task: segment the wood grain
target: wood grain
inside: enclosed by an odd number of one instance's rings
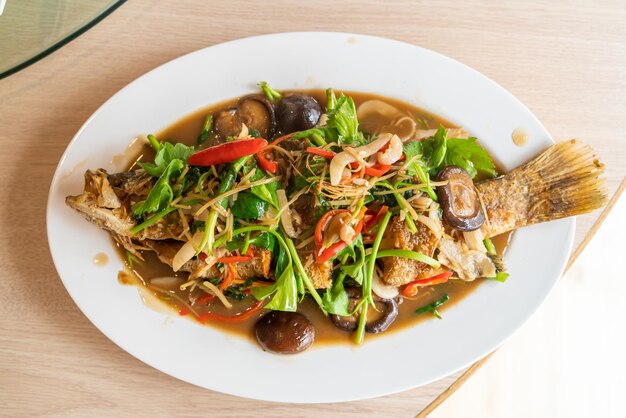
[[[131,0],[91,30],[42,61],[0,82],[0,210],[0,265],[4,266],[0,289],[0,416],[238,416],[347,416],[352,415],[413,416],[453,383],[458,374],[412,391],[371,400],[339,404],[294,406],[252,401],[218,394],[183,383],[142,364],[109,341],[77,309],[65,291],[53,267],[45,236],[45,207],[50,180],[64,148],[83,122],[112,94],[143,73],[182,54],[220,42],[256,34],[300,30],[350,31],[388,37],[430,48],[464,62],[503,85],[531,109],[558,140],[575,136],[594,145],[606,167],[610,190],[614,191],[626,174],[626,148],[621,130],[626,114],[626,24],[626,9],[623,2],[493,2],[470,0],[464,2],[366,1],[327,2],[323,1],[215,2]],[[579,217],[575,244],[580,243],[599,213]],[[345,376],[346,384],[361,384]]]

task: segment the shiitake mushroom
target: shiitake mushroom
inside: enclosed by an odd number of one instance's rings
[[[264,350],[279,354],[294,354],[304,351],[312,345],[315,339],[315,328],[308,318],[299,313],[295,312],[271,311],[259,319],[254,326],[255,335],[259,344],[263,347]]]
[[[374,334],[385,331],[396,320],[398,313],[398,301],[396,298],[390,299],[383,299],[373,294],[374,301],[378,307],[382,307],[382,315],[378,318],[372,321],[367,322],[365,326],[365,331]],[[358,325],[358,315],[342,316],[333,314],[330,317],[334,325],[339,328],[346,331],[352,332],[356,330]],[[349,308],[354,309],[361,297],[360,291],[353,287],[345,288],[350,300]]]
[[[316,99],[311,96],[297,93],[293,93],[285,96],[278,102],[277,111],[278,122],[283,133],[287,134],[292,132],[310,129],[316,126],[322,114],[322,109]]]
[[[215,121],[215,129],[222,137],[237,136],[241,131],[243,123],[250,129],[253,129],[259,132],[260,136],[264,138],[271,138],[274,133],[276,126],[276,118],[274,106],[265,96],[257,94],[253,94],[241,98],[237,103],[236,107],[219,112],[216,116]]]
[[[443,220],[445,224],[454,229],[461,231],[472,231],[478,229],[484,224],[485,218],[478,195],[474,187],[473,181],[467,172],[458,166],[447,166],[437,176],[437,181],[448,181],[446,185],[437,187],[437,192],[443,211]]]
[[[276,119],[274,106],[264,95],[254,94],[243,97],[237,102],[237,111],[241,120],[248,128],[257,130],[263,138],[271,138],[274,132],[276,125]]]
[[[241,131],[242,127],[242,123],[238,115],[236,107],[218,112],[215,116],[215,121],[214,123],[215,131],[224,138],[237,136]]]

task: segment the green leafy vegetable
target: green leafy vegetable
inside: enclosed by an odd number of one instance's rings
[[[138,165],[146,171],[149,175],[156,177],[160,177],[167,168],[173,161],[178,160],[183,163],[183,166],[186,165],[187,158],[195,151],[193,147],[189,147],[181,143],[171,144],[173,143],[168,142],[161,143],[156,155],[153,163],[146,163],[138,162]]]
[[[413,161],[407,168],[407,173],[411,175],[416,175],[415,168],[415,164],[424,162],[421,159],[422,155],[422,151],[423,145],[422,141],[414,141],[406,143],[403,147],[403,152],[405,155],[407,161]]]
[[[442,126],[440,126],[433,137],[422,141],[423,147],[423,157],[427,171],[434,172],[440,168],[444,161],[447,149],[447,130]]]
[[[356,113],[356,107],[353,99],[341,93],[338,99],[333,90],[328,88],[327,93],[327,105],[326,109],[327,119],[326,126],[314,128],[294,134],[292,138],[296,139],[309,138],[315,145],[320,146],[326,145],[327,140],[337,141],[341,143],[360,145],[364,142],[363,136],[358,130],[358,119]]]
[[[207,140],[211,132],[213,123],[213,117],[210,113],[205,119],[204,123],[203,124],[201,132],[198,138],[198,142],[201,146]]]
[[[259,86],[263,91],[268,99],[272,102],[276,101],[282,97],[282,94],[270,87],[267,82],[263,81],[262,81],[258,83]]]
[[[285,238],[286,247],[287,247],[291,255],[291,258],[298,274],[303,283],[306,287],[310,294],[325,314],[324,306],[321,298],[307,274],[301,261],[294,244],[290,238]]]
[[[135,215],[142,215],[161,211],[167,208],[173,199],[174,193],[169,183],[170,179],[174,173],[178,173],[184,168],[184,163],[179,159],[173,159],[164,170],[144,201],[134,206],[132,210]]]
[[[250,290],[257,299],[263,299],[262,293],[269,292],[267,295],[273,293],[274,295],[268,304],[263,307],[267,309],[294,312],[297,310],[298,296],[298,291],[292,264],[288,264],[286,268],[281,273],[276,281],[273,285],[264,287],[257,287]]]
[[[487,279],[499,281],[499,282],[503,283],[508,279],[509,275],[508,273],[501,271],[502,272],[497,272],[495,277],[488,277]]]
[[[298,297],[298,290],[290,253],[284,244],[284,240],[280,238],[281,244],[278,248],[278,255],[276,258],[276,263],[275,272],[277,279],[273,284],[269,286],[255,287],[251,288],[251,293],[259,300],[260,300],[273,294],[271,301],[264,307],[268,309],[286,311],[294,311],[297,309]]]
[[[249,192],[240,192],[237,196],[237,200],[235,201],[230,209],[235,218],[248,219],[257,219],[263,216],[267,210],[269,205],[268,203],[257,196]]]
[[[230,167],[223,172],[217,194],[221,195],[231,190],[237,176],[238,171],[242,169],[244,165],[248,160],[250,156],[246,156],[238,159],[231,163]],[[215,231],[215,227],[217,223],[218,213],[216,209],[211,209],[207,218],[204,231],[201,242],[196,251],[196,255],[205,250],[205,248],[209,242],[213,243]],[[228,198],[222,198],[216,203],[226,209],[228,205]],[[213,246],[209,246],[208,253],[212,253]]]
[[[486,150],[479,145],[474,137],[465,139],[455,138],[447,139],[447,130],[441,125],[434,136],[421,142],[417,141],[405,145],[404,150],[408,160],[414,155],[422,154],[421,159],[423,162],[411,165],[409,174],[420,175],[420,181],[424,180],[418,171],[420,167],[434,176],[444,166],[454,165],[463,168],[473,179],[479,172],[494,177],[496,174],[495,165]],[[422,145],[412,145],[418,143]]]
[[[198,230],[202,230],[202,232],[205,228],[205,221],[195,220],[190,224],[190,231],[192,234],[194,233]]]
[[[473,179],[478,173],[482,173],[492,177],[496,176],[495,164],[485,149],[476,142],[476,138],[462,139],[455,138],[447,140],[447,152],[444,159],[445,165],[454,165],[463,168]]]
[[[495,247],[491,239],[487,238],[482,241],[483,242],[490,258],[494,264],[496,268],[496,276],[492,277],[487,277],[487,279],[494,280],[501,282],[505,282],[510,275],[505,271],[506,269],[502,257],[498,255]]]
[[[361,137],[358,131],[358,122],[354,100],[350,97],[346,97],[342,92],[339,97],[328,112],[327,127],[334,130],[338,135],[339,143],[361,143]]]
[[[254,186],[250,189],[250,192],[266,202],[270,204],[276,208],[278,208],[278,199],[276,193],[278,186],[278,180],[270,183]],[[249,178],[250,182],[257,181],[267,177],[263,171],[254,163],[245,165],[244,172],[246,174],[254,168],[256,168],[255,173]]]
[[[322,139],[323,143],[322,145],[318,144],[316,145],[321,146],[326,143],[323,139],[330,136],[331,132],[327,128],[323,128],[319,127],[320,128],[314,128],[296,133],[290,137],[294,140],[302,139],[303,138],[307,138],[315,136]]]
[[[327,112],[328,112],[335,109],[337,105],[337,99],[333,89],[329,87],[326,91],[327,104],[326,107]]]
[[[157,138],[153,135],[148,133],[147,138],[155,151],[156,152],[158,152],[161,147],[161,145]]]
[[[491,239],[487,238],[483,240],[483,242],[488,253],[491,254],[496,254],[496,250],[494,245]]]
[[[153,216],[131,229],[131,234],[135,234],[142,230],[151,226],[170,213],[176,210],[176,208],[169,207],[157,213]]]
[[[278,278],[275,283],[270,286],[258,287],[254,287],[250,289],[251,293],[259,300],[260,300],[273,294],[271,301],[263,307],[268,309],[294,311],[297,307],[298,294],[299,288],[303,291],[305,286],[313,298],[325,313],[322,300],[319,294],[306,274],[293,243],[289,238],[285,238],[275,231],[266,226],[249,226],[234,230],[232,234],[237,235],[251,231],[259,231],[272,234],[278,243],[278,255],[276,263],[275,273]],[[224,236],[214,242],[214,247],[224,244],[226,237]],[[299,278],[296,277],[295,271],[297,271]],[[298,283],[302,281],[304,286]]]
[[[242,301],[246,296],[244,292],[252,285],[253,281],[252,279],[248,279],[246,282],[239,284],[232,285],[224,290],[224,296],[234,299],[238,301]]]
[[[357,283],[362,284],[363,280],[363,270],[362,268],[365,262],[365,250],[361,234],[354,239],[352,243],[337,254],[336,258],[341,258],[342,260],[347,256],[353,259],[353,263],[348,263],[348,259],[342,262],[340,269],[342,273],[354,279]]]
[[[345,274],[340,274],[333,283],[332,287],[325,292],[322,297],[324,308],[328,313],[343,316],[348,316],[349,300],[348,294],[345,290],[343,282],[344,282]]]
[[[449,300],[449,297],[446,293],[442,298],[432,303],[420,308],[415,311],[416,314],[422,314],[420,313],[430,312],[436,317],[441,320],[441,317],[438,312],[437,309]]]
[[[150,142],[157,151],[154,161],[154,163],[138,163],[148,174],[159,178],[144,201],[134,206],[132,210],[135,216],[143,215],[157,212],[165,210],[173,199],[174,195],[174,191],[170,184],[170,179],[177,177],[186,165],[186,161],[189,155],[194,152],[193,147],[188,147],[181,143],[173,144],[169,142],[159,143],[154,136],[149,135]],[[178,191],[182,192],[182,188]]]
[[[364,274],[364,279],[362,285],[362,298],[360,302],[360,314],[356,332],[356,342],[360,344],[364,339],[365,326],[367,322],[367,315],[368,307],[371,303],[375,307],[372,294],[372,283],[375,266],[375,262],[381,241],[392,214],[391,212],[387,212],[380,222],[379,229],[374,240],[370,254],[367,259],[366,263],[363,266]]]
[[[129,251],[126,251],[126,257],[128,265],[131,269],[133,268],[135,264],[140,264],[143,262],[138,257]]]
[[[248,245],[253,245],[253,246],[271,251],[274,247],[276,240],[272,234],[268,233],[262,233],[253,238],[249,239]],[[227,251],[243,250],[245,245],[245,240],[239,238],[235,238],[226,244]]]
[[[393,257],[399,257],[406,258],[422,262],[431,266],[435,268],[439,268],[440,264],[437,260],[424,254],[420,252],[408,250],[397,249],[387,250],[379,251],[376,258]]]
[[[222,175],[220,183],[217,194],[218,196],[223,194],[231,190],[233,186],[237,176],[237,170],[232,166],[228,169]],[[228,198],[223,198],[217,203],[225,208],[228,206]]]
[[[353,278],[357,283],[362,284],[364,275],[365,250],[361,234],[353,242],[338,253],[336,257],[341,259],[340,271],[333,283],[332,287],[325,292],[322,298],[325,310],[330,313],[343,316],[347,316],[351,314],[349,311],[349,298],[343,283],[346,276]],[[349,263],[349,259],[352,259],[352,263]]]
[[[428,169],[426,162],[422,159],[423,145],[423,141],[412,141],[403,146],[403,151],[409,164],[407,168],[407,173],[413,176],[417,176],[420,182],[427,185],[425,190],[429,197],[435,201],[438,200],[436,193],[430,184],[430,177],[427,173]]]

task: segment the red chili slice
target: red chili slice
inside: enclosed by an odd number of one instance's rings
[[[219,258],[216,260],[217,262],[227,264],[231,263],[246,262],[252,261],[253,257],[252,255],[246,255],[244,256],[227,256]]]
[[[215,297],[214,295],[208,295],[208,296],[201,298],[197,299],[195,302],[195,304],[199,304],[211,302]]]
[[[413,281],[407,284],[402,291],[402,295],[409,297],[415,296],[417,294],[419,287],[428,285],[432,285],[446,283],[452,274],[451,270],[437,275],[430,277]]]
[[[379,177],[383,175],[392,168],[390,165],[384,165],[377,162],[371,167],[364,166],[364,173],[367,175]],[[336,155],[334,152],[312,147],[308,147],[307,150],[308,153],[320,156],[328,159],[332,159]],[[352,169],[356,169],[360,166],[358,162],[353,162],[349,164]]]
[[[367,232],[369,231],[382,220],[383,217],[388,210],[389,208],[386,206],[382,206],[378,212],[375,216],[373,216],[371,220],[365,223],[364,227],[364,231]]]
[[[323,240],[323,232],[332,217],[340,213],[349,212],[347,209],[338,209],[332,210],[324,213],[318,222],[315,229],[314,234],[314,241],[317,247],[321,247]]]
[[[319,249],[316,250],[315,255],[316,261],[319,265],[327,261],[339,253],[343,249],[348,246],[344,241],[340,241],[333,244],[329,247],[324,250],[319,255]],[[361,232],[363,227],[363,222],[359,221],[355,228],[355,232],[354,236],[352,240],[356,239]]]
[[[326,150],[320,149],[321,148],[308,147],[306,150],[308,153],[320,156],[324,158],[331,159],[336,155],[334,152]]]
[[[237,140],[210,147],[191,155],[187,160],[188,164],[196,166],[208,166],[226,163],[233,161],[241,157],[249,155],[256,154],[268,145],[267,140],[260,138],[255,139]]]
[[[267,172],[272,173],[270,174],[275,174],[277,173],[279,168],[278,164],[274,161],[267,159],[264,154],[262,150],[261,152],[260,152],[256,154],[260,168]]]

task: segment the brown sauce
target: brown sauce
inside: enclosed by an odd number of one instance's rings
[[[189,291],[180,291],[179,286],[186,281],[187,273],[174,273],[170,267],[160,262],[155,254],[148,252],[144,254],[146,262],[134,265],[131,270],[134,274],[121,271],[118,280],[121,284],[140,286],[142,299],[146,305],[154,308],[153,302],[160,304],[191,319],[196,319],[189,311]],[[399,315],[388,331],[380,334],[367,334],[366,339],[375,338],[410,327],[423,320],[438,320],[429,313],[415,315],[415,310],[439,299],[446,293],[451,299],[439,309],[445,321],[445,309],[461,301],[482,283],[484,279],[479,279],[473,282],[464,282],[460,280],[452,280],[447,283],[422,288],[417,296],[410,300],[405,298],[399,307]],[[167,127],[156,136],[161,140],[169,139],[174,142],[180,142],[190,145],[195,145],[206,115],[235,105],[237,98],[198,110]],[[298,310],[310,319],[316,327],[316,344],[353,342],[353,334],[339,329],[328,319],[311,299],[307,298],[299,305]],[[367,100],[376,99],[382,100],[409,114],[416,120],[418,129],[433,129],[439,126],[456,127],[451,123],[433,114],[398,100],[367,93],[344,92],[354,99],[356,106]],[[268,311],[262,311],[253,317],[238,323],[211,321],[203,324],[234,334],[254,338],[253,327],[257,319]],[[253,298],[249,297],[240,302],[232,301],[233,309],[227,309],[216,299],[206,305],[202,312],[210,312],[228,316],[246,309],[254,303]],[[510,239],[510,233],[492,238],[498,254],[503,254]],[[325,90],[305,90],[301,92],[314,96],[323,106],[325,103]],[[152,280],[164,277],[172,277],[180,279],[171,281],[168,286],[156,286],[151,284]],[[149,161],[155,156],[147,144],[141,152],[137,152],[137,157]],[[208,296],[203,291],[193,290],[190,295],[197,298]],[[125,260],[124,249],[119,249],[120,256]],[[148,295],[155,299],[149,303],[145,301]],[[217,138],[209,137],[208,143]]]
[[[526,131],[522,128],[518,128],[514,129],[511,136],[512,136],[513,143],[518,146],[523,146],[527,143],[528,137],[528,135]]]
[[[105,266],[108,262],[109,258],[107,254],[105,253],[97,253],[93,258],[93,263],[97,266]]]

